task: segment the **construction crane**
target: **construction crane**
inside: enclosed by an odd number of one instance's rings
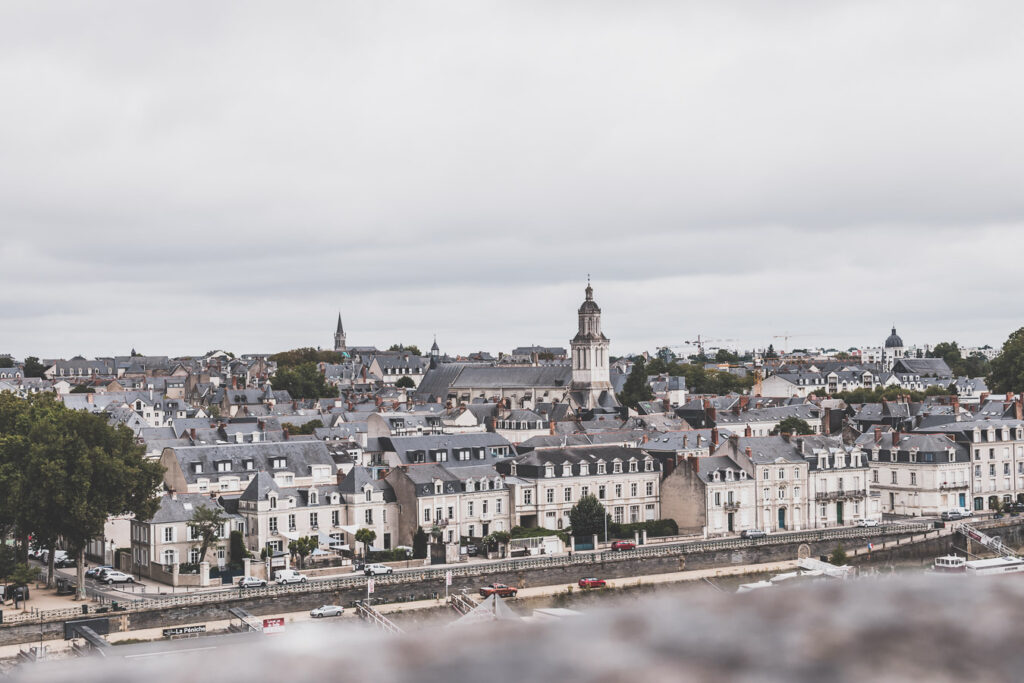
[[[697,348],[700,355],[705,355],[704,343],[735,342],[737,339],[708,339],[704,338],[699,334],[695,340],[691,341],[684,341],[682,345],[668,345],[657,348],[660,356],[663,351],[670,351],[680,349],[688,349],[693,347]]]
[[[813,334],[791,334],[787,332],[781,335],[775,335],[771,338],[776,339],[784,339],[784,347],[781,351],[781,353],[786,353],[789,349],[789,339],[792,338],[798,337],[817,336]]]

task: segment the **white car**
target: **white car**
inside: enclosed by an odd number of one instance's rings
[[[393,568],[387,566],[382,564],[371,564],[364,567],[364,574],[368,576],[385,575],[389,575],[393,573]]]
[[[308,577],[295,570],[281,570],[277,572],[276,578],[276,582],[281,585],[284,585],[292,583],[305,583],[308,581]]]
[[[108,585],[111,585],[115,583],[134,583],[134,580],[132,576],[115,570],[108,570],[103,573],[101,580]]]
[[[342,606],[334,605],[323,605],[310,611],[310,616],[314,618],[319,618],[337,616],[341,616],[345,610]]]
[[[858,519],[855,523],[856,526],[861,527],[877,527],[879,524],[878,520],[865,518],[863,519]]]

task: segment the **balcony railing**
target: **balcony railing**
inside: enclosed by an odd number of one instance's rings
[[[957,482],[944,482],[939,485],[939,491],[946,490],[968,490],[970,487],[969,483],[965,482],[955,483]]]
[[[819,501],[862,500],[868,495],[865,490],[844,490],[824,492],[819,492],[815,494],[815,500]]]
[[[740,501],[727,501],[723,504],[726,511],[733,512],[737,511],[740,507],[741,504]]]

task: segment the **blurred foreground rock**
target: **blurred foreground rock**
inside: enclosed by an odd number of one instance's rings
[[[108,648],[108,659],[92,658],[42,664],[17,670],[12,679],[24,683],[121,683],[187,681],[361,681],[407,683],[430,681],[485,681],[489,683],[533,681],[910,681],[1014,681],[1024,679],[1024,652],[1020,631],[1024,618],[1024,576],[992,578],[928,577],[827,582],[762,590],[746,594],[689,594],[677,597],[662,595],[591,611],[582,616],[548,623],[493,623],[466,629],[436,628],[393,637],[350,625],[309,624],[280,635],[257,635],[205,650],[215,639],[190,639],[185,652],[169,656],[119,657],[124,646]]]

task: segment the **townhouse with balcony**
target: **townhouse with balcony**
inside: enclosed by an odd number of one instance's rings
[[[756,482],[757,525],[764,531],[806,530],[812,523],[810,505],[811,500],[808,462],[800,453],[788,435],[762,437],[741,437],[733,436],[725,440],[713,455],[727,455],[749,471],[753,472]]]
[[[880,427],[856,439],[855,445],[870,455],[871,487],[879,492],[881,512],[913,516],[933,516],[951,508],[968,506],[972,479],[971,470],[971,455],[967,448],[958,444],[946,434],[902,433],[898,431],[885,431]]]
[[[661,519],[660,489],[661,467],[657,459],[640,449],[617,446],[583,446],[563,448],[540,448],[514,458],[498,462],[495,466],[498,472],[506,476],[514,506],[512,523],[517,526],[562,529],[570,525],[569,512],[581,497],[592,494],[598,498],[616,523],[634,523]]]
[[[756,529],[758,523],[755,484],[752,468],[745,467],[728,455],[698,457],[693,456],[681,459],[661,483],[661,509],[663,517],[675,520],[681,533],[702,533],[707,537],[737,534],[748,529]]]
[[[871,471],[867,454],[859,447],[845,445],[841,439],[819,436],[803,436],[790,439],[799,453],[808,462],[809,494],[813,497],[810,510],[811,528],[823,528],[847,525],[863,519],[882,520],[880,497],[871,490]]]

